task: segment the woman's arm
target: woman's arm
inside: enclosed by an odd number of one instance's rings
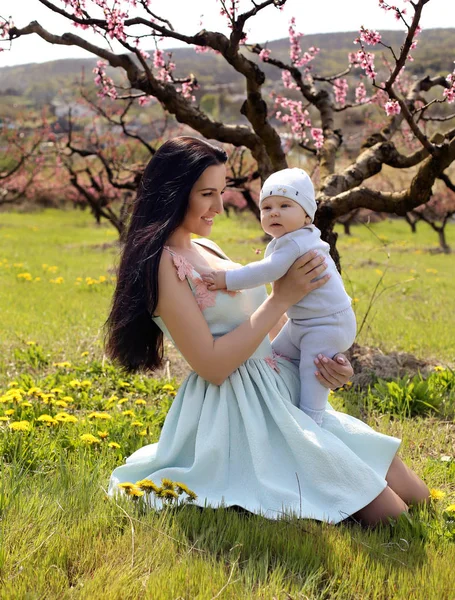
[[[326,268],[323,257],[319,256],[312,258],[307,254],[296,261],[287,274],[275,284],[275,290],[253,314],[243,323],[232,331],[218,338],[214,339],[186,280],[180,281],[168,253],[163,253],[160,263],[158,279],[159,291],[159,300],[156,312],[163,320],[179,350],[192,368],[202,377],[213,384],[219,385],[252,354],[290,306],[311,291],[320,287],[327,281],[328,275],[314,281]]]
[[[284,313],[275,326],[271,329],[269,333],[269,337],[270,341],[273,341],[277,335],[278,335],[282,328],[288,320],[288,319],[286,315]]]

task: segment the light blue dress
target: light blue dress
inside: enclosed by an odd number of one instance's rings
[[[364,507],[380,494],[387,485],[385,478],[389,467],[401,443],[399,439],[379,433],[358,419],[334,410],[329,403],[320,426],[298,408],[300,387],[298,367],[286,359],[273,356],[271,345],[267,336],[252,355],[219,386],[208,382],[193,371],[183,382],[168,413],[158,442],[142,447],[126,459],[126,463],[113,471],[109,486],[109,495],[118,493],[117,483],[149,478],[159,485],[162,478],[183,482],[198,495],[196,505],[213,507],[236,505],[271,519],[290,514],[335,524]],[[180,279],[186,278],[201,308],[214,337],[222,336],[237,327],[257,309],[267,296],[264,286],[233,294],[217,291],[208,295],[197,272],[180,255],[173,255]],[[197,240],[202,244],[226,258],[209,240]],[[171,337],[160,318],[155,319],[166,335]]]

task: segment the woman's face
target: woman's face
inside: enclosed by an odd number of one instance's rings
[[[226,169],[224,164],[210,166],[206,169],[195,183],[190,193],[188,208],[185,217],[181,226],[191,233],[205,237],[210,234],[214,217],[223,211],[222,193],[224,192],[226,185]]]

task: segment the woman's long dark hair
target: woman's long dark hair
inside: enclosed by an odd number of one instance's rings
[[[116,287],[109,316],[105,324],[106,330],[105,348],[108,356],[130,372],[141,370],[153,370],[161,365],[163,357],[163,334],[152,319],[158,300],[158,269],[163,247],[170,236],[181,224],[187,211],[190,191],[197,180],[209,166],[226,163],[227,157],[225,151],[197,138],[183,136],[169,140],[162,145],[147,165],[140,182],[120,262]]]

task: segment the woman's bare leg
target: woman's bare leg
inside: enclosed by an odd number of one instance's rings
[[[424,482],[408,467],[404,463],[398,456],[395,456],[390,466],[387,474],[385,478],[390,488],[405,502],[409,505],[412,504],[424,503],[428,504],[430,501],[430,491]]]
[[[400,514],[408,511],[408,507],[402,499],[388,486],[375,498],[375,499],[363,508],[352,515],[352,518],[364,525],[369,526],[373,526],[382,523],[388,523],[388,517],[398,518]]]

